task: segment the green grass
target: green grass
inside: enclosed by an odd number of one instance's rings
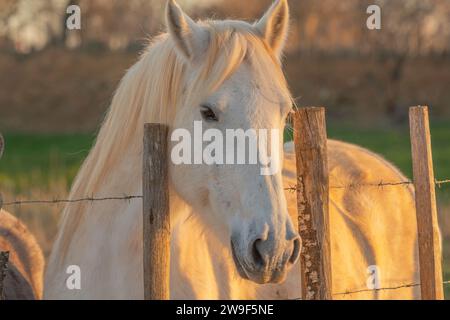
[[[60,191],[66,193],[81,163],[89,151],[94,139],[93,135],[85,134],[38,135],[34,134],[15,134],[11,133],[5,135],[6,147],[4,155],[0,162],[0,190],[5,191],[7,197],[31,197],[35,196],[51,198]],[[393,128],[363,128],[355,124],[345,125],[328,122],[328,136],[333,139],[337,139],[357,144],[379,153],[399,167],[407,176],[411,179],[411,164],[409,131],[407,127]],[[433,122],[431,126],[435,175],[438,180],[450,178],[450,122]],[[444,236],[444,279],[450,279],[450,216],[450,185],[445,185],[437,192],[440,205],[446,210],[441,210],[441,226]],[[45,227],[43,221],[33,222],[37,226],[31,229],[38,234],[38,239],[48,253],[56,226],[51,227],[49,231],[40,229],[48,227],[49,222],[45,222]],[[16,214],[22,211],[30,211],[21,213],[26,221],[28,216],[36,219],[43,216],[35,214],[34,208],[23,207],[16,210]],[[450,285],[445,286],[447,298],[450,298]],[[28,191],[40,189],[38,193]]]
[[[3,157],[0,161],[0,186],[9,190],[15,193],[23,193],[32,188],[41,187],[47,190],[55,179],[65,181],[69,187],[78,170],[81,163],[88,153],[94,138],[94,135],[82,134],[61,134],[57,135],[51,134],[46,135],[26,134],[5,134],[5,149]]]

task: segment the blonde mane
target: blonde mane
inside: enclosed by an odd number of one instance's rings
[[[177,111],[182,105],[195,105],[217,89],[245,60],[255,65],[255,69],[262,74],[275,74],[275,78],[282,85],[287,88],[281,65],[265,40],[256,33],[250,25],[231,21],[208,21],[200,23],[209,31],[209,45],[201,64],[191,74],[194,80],[184,86],[188,62],[177,54],[175,44],[167,34],[160,35],[149,46],[134,66],[130,68],[120,83],[96,140],[95,144],[82,166],[75,180],[70,193],[70,199],[77,199],[89,196],[120,196],[135,191],[136,181],[140,181],[141,169],[140,163],[136,163],[132,172],[127,172],[127,179],[121,180],[120,186],[111,186],[110,175],[120,165],[123,155],[140,161],[142,153],[143,123],[164,123],[170,127]],[[89,204],[83,203],[71,203],[66,206],[62,217],[59,236],[55,243],[54,251],[59,253],[57,260],[62,261],[69,246],[71,238],[87,211]],[[270,67],[270,73],[266,71]]]

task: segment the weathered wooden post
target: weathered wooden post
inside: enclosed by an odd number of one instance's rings
[[[419,254],[421,293],[422,299],[427,300],[443,299],[443,292],[441,258],[441,246],[439,233],[435,191],[435,182],[433,166],[431,141],[429,124],[428,107],[424,106],[418,106],[416,107],[411,107],[409,112],[413,170],[415,190],[416,213],[417,219]]]
[[[325,115],[325,108],[310,107],[297,109],[294,119],[294,137],[296,154],[297,176],[297,200],[299,233],[303,242],[302,252],[300,257],[302,277],[302,295],[304,300],[319,300],[332,299],[331,292],[332,288],[331,269],[330,235],[328,201],[329,197],[329,187],[327,153],[327,139]]]
[[[0,252],[0,300],[4,300],[4,282],[8,268],[9,254],[9,252]]]
[[[147,300],[168,300],[170,297],[169,282],[170,270],[170,224],[169,209],[168,170],[168,127],[160,124],[145,124],[144,129],[143,164],[143,251],[144,289],[144,298]]]

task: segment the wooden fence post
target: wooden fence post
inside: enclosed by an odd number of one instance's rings
[[[0,252],[0,300],[4,300],[4,282],[8,268],[9,254],[9,252]]]
[[[332,299],[331,292],[332,288],[331,269],[330,235],[328,201],[329,197],[329,186],[327,152],[327,139],[325,115],[325,108],[299,108],[294,117],[294,137],[296,154],[297,176],[297,200],[299,233],[303,242],[302,252],[300,257],[302,277],[302,295],[304,300],[327,300]]]
[[[170,297],[169,280],[170,274],[170,228],[169,205],[168,174],[168,127],[160,124],[145,124],[144,129],[143,164],[143,257],[144,283],[144,298],[147,300],[168,300]]]
[[[419,254],[421,293],[422,299],[427,300],[443,299],[443,291],[441,261],[441,246],[439,234],[437,213],[435,191],[435,183],[433,167],[431,142],[429,124],[428,107],[424,106],[411,107],[409,112],[413,170],[415,190],[416,213],[417,219]]]

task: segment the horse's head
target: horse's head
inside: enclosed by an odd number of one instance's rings
[[[174,1],[169,1],[167,8],[167,22],[170,36],[186,75],[181,85],[183,93],[174,122],[173,141],[171,175],[173,184],[178,193],[213,227],[213,231],[229,245],[240,276],[258,283],[276,283],[284,280],[287,270],[298,258],[301,244],[300,239],[288,214],[281,173],[283,133],[286,118],[291,109],[292,102],[279,61],[287,34],[289,14],[287,0],[278,0],[258,22],[252,25],[244,22],[232,21],[193,22]],[[180,147],[190,136],[192,145]],[[239,142],[240,138],[247,141],[243,149]],[[242,135],[235,140],[232,135]]]

